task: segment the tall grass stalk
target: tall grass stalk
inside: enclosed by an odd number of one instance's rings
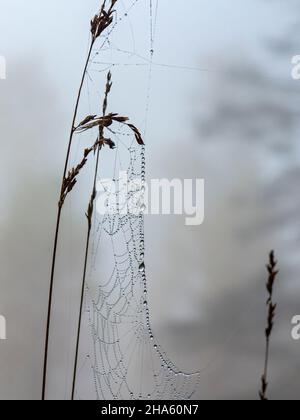
[[[49,348],[49,339],[51,323],[51,318],[53,293],[55,274],[57,251],[60,226],[63,207],[66,196],[73,188],[76,182],[76,178],[71,173],[67,174],[74,135],[76,131],[76,122],[82,91],[87,73],[88,67],[93,49],[96,41],[106,29],[110,26],[113,21],[114,6],[118,0],[110,0],[110,6],[107,6],[107,1],[103,0],[99,13],[91,20],[91,31],[92,37],[79,87],[72,120],[65,162],[62,179],[61,188],[59,199],[54,240],[50,282],[46,328],[46,332],[44,356],[42,392],[42,400],[45,400],[46,393],[47,377],[48,354]],[[68,180],[72,182],[67,183]]]
[[[102,108],[102,117],[90,116],[79,125],[77,129],[80,132],[98,127],[99,131],[98,138],[93,147],[96,154],[96,163],[93,178],[93,182],[92,191],[86,215],[88,224],[85,250],[85,254],[81,292],[78,321],[75,356],[72,387],[71,400],[74,400],[76,384],[78,359],[82,320],[82,313],[86,280],[87,267],[90,247],[90,240],[94,210],[94,204],[96,197],[96,188],[99,165],[100,153],[101,150],[105,145],[112,149],[116,148],[114,142],[109,138],[104,138],[104,130],[107,129],[113,133],[110,127],[115,122],[125,125],[132,131],[138,144],[142,146],[144,143],[140,133],[136,126],[128,122],[128,118],[117,115],[119,114],[112,113],[106,114],[108,103],[108,96],[112,87],[111,74],[109,71],[107,78],[106,86]]]
[[[264,372],[261,379],[261,389],[259,393],[260,400],[267,401],[268,379],[269,356],[270,354],[270,341],[274,325],[275,313],[277,306],[273,301],[273,297],[274,287],[277,276],[279,272],[277,269],[277,262],[275,259],[275,255],[273,250],[269,256],[269,262],[267,266],[268,275],[269,275],[267,284],[266,285],[267,291],[269,296],[266,304],[268,308],[267,327],[265,331],[266,344],[265,357]]]
[[[77,330],[75,357],[73,374],[72,391],[71,396],[71,400],[74,400],[77,374],[78,356],[81,330],[82,318],[82,313],[86,280],[87,265],[88,261],[90,242],[90,238],[92,226],[92,220],[94,207],[94,203],[96,196],[96,188],[97,176],[99,167],[99,163],[100,153],[102,147],[101,143],[97,148],[96,158],[96,162],[94,174],[93,186],[89,204],[87,213],[86,213],[88,225],[86,244],[84,266],[83,278],[82,282],[79,315]],[[108,100],[108,96],[110,92],[112,86],[111,79],[111,73],[109,72],[107,77],[107,81],[104,99],[103,103],[102,114],[104,118],[107,110]],[[104,134],[104,127],[99,125],[99,139],[102,139]]]

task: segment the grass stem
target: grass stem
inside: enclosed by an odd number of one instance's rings
[[[259,393],[260,400],[264,401],[268,400],[267,396],[268,384],[268,372],[270,349],[270,340],[274,326],[275,312],[276,312],[277,304],[274,304],[273,299],[274,286],[277,276],[279,272],[277,269],[277,262],[275,259],[275,255],[273,250],[269,255],[269,262],[267,266],[268,274],[269,274],[268,281],[266,285],[267,290],[269,296],[266,304],[268,309],[267,327],[265,331],[266,344],[265,357],[264,372],[261,379],[261,389]]]
[[[54,241],[54,245],[53,249],[51,271],[48,305],[46,327],[46,333],[44,355],[43,375],[42,394],[42,400],[45,400],[46,395],[47,375],[48,356],[49,350],[49,341],[51,322],[52,303],[53,297],[54,280],[55,274],[56,262],[58,243],[60,224],[61,220],[63,203],[61,202],[61,198],[62,194],[64,181],[66,177],[67,172],[70,158],[70,154],[75,130],[75,125],[78,112],[79,103],[81,98],[82,90],[87,72],[87,70],[90,59],[94,44],[94,39],[93,39],[90,46],[84,68],[78,92],[74,111],[72,121],[67,151],[64,168],[62,180],[62,184],[59,203],[58,204],[58,208]]]

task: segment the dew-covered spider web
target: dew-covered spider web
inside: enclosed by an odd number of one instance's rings
[[[81,338],[81,357],[77,383],[76,398],[104,400],[149,399],[159,400],[166,399],[184,400],[192,398],[197,388],[199,377],[199,373],[185,373],[169,359],[156,336],[151,326],[147,272],[147,247],[144,229],[144,199],[146,176],[146,148],[137,144],[134,135],[128,130],[120,125],[109,130],[108,134],[117,146],[114,150],[104,149],[101,153],[97,187],[98,192],[94,214],[83,318],[83,332]],[[119,9],[115,22],[93,57],[88,72],[87,93],[90,105],[100,101],[103,95],[101,91],[107,71],[111,69],[114,85],[109,111],[123,113],[118,109],[113,109],[121,98],[113,102],[118,88],[118,71],[135,66],[143,70],[140,75],[144,88],[143,94],[144,100],[143,107],[139,106],[138,121],[133,121],[141,129],[146,145],[152,141],[147,136],[147,121],[151,100],[152,70],[154,62],[156,29],[159,10],[159,0],[136,0],[122,2],[124,10]],[[150,21],[148,35],[147,58],[138,54],[133,35],[130,47],[126,46],[115,33],[129,27],[131,31],[135,23],[131,20],[131,12],[140,4],[140,8],[147,8],[147,21]],[[97,92],[97,98],[94,103],[93,95]],[[131,120],[130,110],[125,112]]]

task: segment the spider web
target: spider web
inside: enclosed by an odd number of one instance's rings
[[[94,213],[88,276],[86,288],[84,315],[84,331],[81,338],[82,358],[78,378],[77,399],[117,400],[142,399],[165,400],[169,399],[184,400],[192,398],[199,381],[199,373],[185,373],[172,363],[161,346],[151,326],[147,276],[146,269],[144,219],[145,206],[144,201],[146,174],[146,156],[145,147],[137,144],[133,135],[121,126],[109,134],[116,144],[116,150],[103,151],[98,178],[98,187],[105,196],[104,207]],[[139,1],[136,0],[123,6],[126,12],[118,16],[114,25],[93,58],[89,70],[89,84],[98,85],[94,79],[94,72],[104,73],[115,66],[147,66],[147,84],[144,117],[144,138],[147,138],[147,124],[151,95],[152,71],[159,0],[144,0],[143,5],[148,4],[150,21],[149,59],[136,53],[133,39],[133,51],[128,51],[116,46],[111,38],[119,23],[124,19],[129,20],[129,14]],[[109,55],[109,61],[98,61],[98,54]],[[125,62],[129,58],[139,59],[139,63]],[[89,98],[91,88],[87,87]]]

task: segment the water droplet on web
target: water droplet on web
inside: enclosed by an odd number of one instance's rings
[[[140,209],[141,213],[145,213],[147,209],[147,206],[144,204],[143,203],[140,207]]]

